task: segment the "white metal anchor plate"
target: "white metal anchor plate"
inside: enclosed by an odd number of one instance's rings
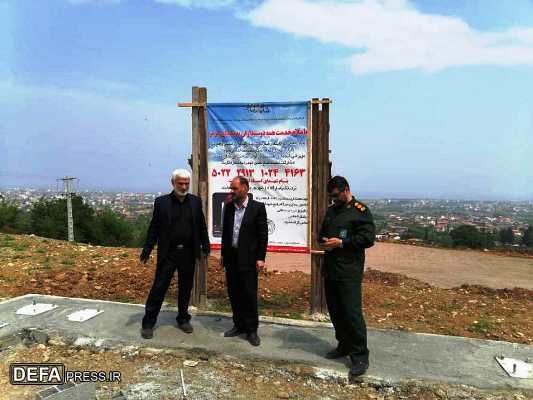
[[[75,312],[68,315],[67,318],[69,321],[78,322],[84,322],[94,317],[99,314],[103,313],[103,310],[93,309],[92,309],[86,308],[88,309],[83,309]]]
[[[524,379],[533,378],[533,364],[528,363],[521,360],[511,358],[503,357],[495,357],[496,360],[509,376],[516,378],[520,378]]]
[[[34,304],[30,304],[20,308],[16,311],[16,314],[21,315],[26,315],[33,316],[49,311],[58,307],[57,305],[45,303],[38,303]]]

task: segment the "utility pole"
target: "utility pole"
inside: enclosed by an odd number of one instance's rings
[[[73,177],[66,176],[57,180],[63,181],[63,190],[66,194],[67,206],[67,216],[68,238],[69,243],[74,241],[73,217],[72,210],[72,194],[74,193],[73,186],[73,181],[77,178]]]

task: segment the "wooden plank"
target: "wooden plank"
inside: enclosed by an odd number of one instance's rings
[[[208,218],[208,171],[207,156],[208,152],[207,121],[207,110],[204,106],[198,109],[200,115],[199,124],[199,152],[198,195],[200,196],[205,217]],[[198,307],[206,309],[207,305],[207,276],[208,262],[206,258],[202,257],[201,256],[198,268],[198,280],[197,278],[199,296],[198,299],[199,300]],[[198,102],[207,104],[207,89],[202,86],[199,90]]]
[[[320,129],[320,145],[321,161],[321,179],[319,197],[317,210],[318,212],[318,220],[322,221],[327,211],[328,203],[327,184],[331,176],[331,171],[329,159],[329,133],[330,129],[329,120],[329,108],[330,100],[322,98],[319,129]],[[327,312],[327,305],[325,295],[325,286],[323,281],[324,277],[323,271],[324,265],[324,257],[320,255],[321,259],[320,269],[321,271],[321,276],[320,305],[323,314]]]
[[[319,134],[318,141],[317,162],[319,171],[317,177],[317,201],[316,205],[317,217],[317,230],[324,217],[327,206],[327,192],[326,188],[327,182],[327,171],[324,167],[324,161],[327,156],[327,149],[324,142],[328,139],[324,137],[324,127],[327,122],[324,118],[324,104],[320,104],[322,109],[319,112],[318,130]],[[324,279],[324,275],[323,271],[324,265],[324,256],[322,255],[315,254],[315,257],[318,257],[316,282],[317,280],[316,296],[317,296],[315,305],[316,309],[316,312],[324,314],[327,312],[327,307],[325,298]],[[317,239],[318,237],[318,230],[317,232]]]
[[[192,170],[192,193],[201,197],[205,215],[207,215],[205,203],[207,199],[207,183],[206,179],[207,171],[207,144],[206,140],[207,132],[206,110],[205,107],[192,107],[192,154],[191,158]],[[207,301],[207,260],[201,258],[195,264],[195,272],[194,283],[191,295],[191,304],[199,308],[205,308]],[[207,102],[207,93],[206,88],[192,87],[192,104],[199,104]]]
[[[312,236],[311,241],[312,249],[318,249],[318,237],[320,221],[318,217],[320,182],[320,150],[319,146],[320,136],[320,131],[319,127],[320,121],[319,100],[315,98],[311,102],[311,115],[312,149],[311,157],[314,168],[312,170],[311,197],[312,210],[311,229]],[[322,311],[320,306],[321,302],[322,281],[321,274],[321,260],[322,256],[312,251],[311,254],[311,288],[310,293],[311,297],[310,301],[311,309],[311,313],[319,313]]]
[[[321,104],[328,103],[328,104],[333,102],[332,100],[324,98],[321,100],[320,100],[317,98],[313,98],[311,101],[312,104]]]
[[[312,113],[311,111],[312,107],[311,102],[308,103],[307,118],[307,129],[308,133],[307,144],[307,182],[308,186],[307,195],[307,203],[308,207],[307,212],[307,219],[308,223],[307,230],[307,245],[309,249],[313,249],[313,245],[312,241],[313,237],[312,232],[312,226],[313,226],[311,222],[313,218],[312,212],[313,208],[312,196],[313,190],[313,181],[312,177],[313,171],[312,152],[313,147],[312,136]]]
[[[327,98],[322,98],[323,103],[322,108],[324,125],[323,123],[324,150],[325,148],[325,158],[324,162],[327,173],[326,185],[328,180],[332,178],[331,171],[332,163],[330,159],[330,152],[331,154],[330,145],[330,134],[329,111],[329,104],[333,102]],[[326,203],[327,201],[327,192],[326,194]],[[323,209],[326,210],[327,206]]]
[[[192,144],[191,165],[192,173],[191,192],[197,196],[199,193],[199,145],[200,131],[199,133],[200,119],[199,108],[191,108],[192,122]],[[193,286],[191,296],[191,305],[198,307],[200,303],[200,293],[198,289],[199,285],[198,280],[200,266],[197,261],[195,264],[195,273]],[[192,87],[192,98],[193,102],[197,102],[199,97],[199,87]]]
[[[203,102],[179,102],[178,104],[177,102],[177,107],[205,107],[207,103]]]

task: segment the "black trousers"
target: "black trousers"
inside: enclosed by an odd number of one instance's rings
[[[234,325],[238,328],[249,333],[258,331],[258,303],[257,299],[258,285],[258,273],[255,265],[251,269],[239,270],[237,267],[237,250],[233,249],[230,257],[224,260],[228,293],[232,309]]]
[[[359,278],[348,280],[325,280],[325,291],[327,304],[330,317],[335,330],[336,339],[338,340],[338,349],[348,354],[353,358],[368,362],[369,351],[367,345],[367,331],[362,309],[362,293],[361,289],[362,277],[362,272]]]
[[[192,249],[186,249],[178,250],[170,250],[164,263],[158,266],[156,269],[154,281],[146,302],[145,309],[145,315],[142,321],[142,328],[152,328],[155,324],[167,291],[175,271],[178,270],[178,290],[177,297],[178,309],[177,322],[182,323],[190,320],[191,316],[188,312],[189,303],[194,280],[195,262],[193,251]]]

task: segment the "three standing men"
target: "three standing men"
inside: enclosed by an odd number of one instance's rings
[[[326,357],[331,359],[349,356],[352,362],[350,376],[357,376],[365,373],[369,365],[369,352],[367,346],[367,332],[362,310],[362,285],[365,256],[365,249],[370,247],[374,244],[375,234],[375,227],[372,215],[368,207],[354,198],[351,193],[347,180],[343,177],[335,176],[328,182],[327,189],[329,196],[334,203],[327,211],[319,235],[321,246],[326,250],[324,267],[326,300],[331,320],[334,326],[338,344],[337,348],[327,353]]]
[[[177,169],[172,173],[171,182],[174,190],[169,194],[158,197],[155,201],[153,215],[148,231],[145,245],[140,256],[140,262],[145,265],[155,244],[158,243],[157,254],[157,265],[153,284],[146,302],[145,313],[142,323],[141,336],[147,339],[152,338],[154,326],[161,308],[164,298],[176,269],[178,273],[178,314],[176,318],[178,326],[181,330],[187,333],[192,333],[193,329],[190,323],[191,315],[187,312],[194,278],[195,262],[202,254],[206,256],[210,253],[210,246],[207,228],[200,198],[188,193],[191,175],[187,170]]]
[[[248,341],[254,346],[260,346],[260,339],[257,334],[258,322],[258,305],[257,301],[258,279],[258,271],[264,267],[268,241],[268,230],[267,217],[265,205],[248,197],[249,183],[245,177],[238,176],[231,181],[232,202],[226,204],[224,209],[221,256],[220,263],[225,269],[227,286],[233,314],[234,327],[223,334],[227,337],[231,337],[246,333]]]
[[[324,266],[326,299],[331,320],[334,325],[338,347],[326,354],[326,358],[339,358],[349,355],[352,362],[349,375],[355,376],[364,374],[369,367],[369,356],[366,327],[362,311],[362,284],[364,269],[365,249],[374,245],[375,227],[370,209],[352,196],[347,179],[336,175],[328,182],[327,191],[334,204],[327,210],[319,234],[321,245],[326,252]],[[145,265],[155,244],[158,243],[158,259],[154,282],[147,300],[141,333],[144,338],[150,338],[165,295],[175,270],[178,269],[178,327],[188,334],[194,330],[189,322],[191,317],[187,310],[193,283],[195,259],[200,257],[201,253],[209,254],[210,244],[200,198],[188,193],[190,182],[190,173],[185,170],[174,170],[171,181],[174,190],[169,194],[157,198],[145,245],[140,257],[141,262]],[[265,205],[248,197],[249,183],[245,177],[238,176],[231,181],[232,200],[224,208],[221,256],[220,263],[225,269],[228,292],[233,312],[234,327],[223,334],[226,338],[246,333],[249,343],[259,347],[257,294],[258,284],[258,271],[264,267],[268,241],[268,226]]]

